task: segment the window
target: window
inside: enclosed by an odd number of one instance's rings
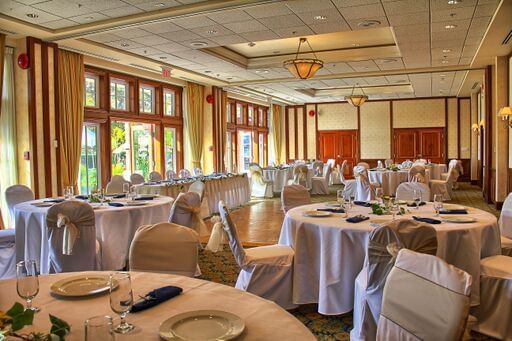
[[[98,188],[100,183],[100,172],[98,151],[99,139],[99,124],[84,123],[83,127],[82,136],[81,156],[79,174],[80,193],[87,194],[93,190]]]
[[[128,96],[128,85],[125,81],[117,79],[112,79],[110,85],[111,105],[111,109],[118,110],[128,110],[128,104],[127,106]]]
[[[169,170],[177,171],[176,160],[176,128],[166,127],[164,129],[164,137],[165,159],[165,168],[166,172]]]
[[[259,133],[258,136],[258,158],[259,156],[258,163],[262,166],[266,165],[264,155],[265,157],[265,137],[263,133]]]
[[[243,117],[243,108],[242,104],[237,103],[236,106],[236,116],[237,124],[242,124],[244,122]]]
[[[254,110],[253,106],[249,106],[248,109],[248,125],[253,125],[254,119]]]
[[[154,114],[155,113],[154,106],[154,94],[155,92],[154,87],[144,85],[139,87],[139,111],[142,113],[150,114]]]
[[[85,92],[84,105],[87,107],[99,107],[99,99],[98,101],[99,93],[98,89],[99,81],[99,80],[97,76],[89,74],[85,74]]]
[[[169,90],[165,90],[164,93],[164,115],[167,116],[175,116],[175,95],[174,91]]]
[[[229,103],[227,103],[226,114],[226,122],[229,123],[231,122],[231,104]]]
[[[238,172],[248,172],[249,168],[249,165],[252,161],[252,132],[247,130],[238,130],[238,153],[239,151],[238,160]]]
[[[233,154],[232,139],[232,133],[228,131],[226,134],[226,142],[225,161],[226,171],[229,172],[233,172],[233,157],[232,152]]]
[[[264,117],[264,112],[263,108],[258,108],[258,125],[259,127],[263,127],[265,126]]]

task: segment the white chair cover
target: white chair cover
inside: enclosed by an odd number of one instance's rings
[[[421,165],[422,164],[417,164],[410,168],[408,172],[408,181],[411,182],[415,182],[426,183],[426,173],[425,166]]]
[[[179,171],[179,178],[190,178],[191,176],[191,175],[190,171],[186,169],[183,169]]]
[[[509,193],[503,204],[499,220],[499,224],[500,232],[502,236],[501,243],[502,241],[502,254],[512,256],[512,193]]]
[[[368,169],[366,170],[370,169],[370,167],[368,163],[366,162],[360,162],[356,165],[358,166],[362,166],[366,169]]]
[[[354,326],[350,334],[350,340],[374,340],[377,332],[377,324],[381,310],[382,296],[386,279],[394,264],[395,258],[400,249],[405,248],[424,253],[435,255],[437,250],[437,240],[436,231],[432,226],[409,219],[400,219],[389,223],[372,231],[369,236],[364,266],[362,270],[357,277],[355,283],[354,310],[353,320]]]
[[[0,231],[0,279],[8,279],[16,277],[16,257],[15,250],[15,229],[5,229]]]
[[[393,164],[393,160],[391,159],[386,159],[385,162],[385,167],[388,168]]]
[[[224,229],[228,236],[230,246],[236,261],[241,269],[235,287],[242,290],[247,291],[264,298],[273,301],[285,309],[291,309],[296,307],[292,302],[292,274],[294,251],[289,246],[279,245],[275,245],[256,247],[245,250],[244,249],[238,237],[237,230],[230,217],[224,202],[220,200],[219,205],[219,211],[221,216]]]
[[[401,183],[398,187],[396,191],[396,199],[400,200],[413,201],[414,199],[414,190],[421,192],[421,200],[426,202],[430,201],[431,195],[430,188],[426,184],[418,182],[407,182],[405,183]]]
[[[479,332],[500,340],[512,340],[512,257],[499,255],[482,259],[480,263],[481,272],[480,283],[480,305],[476,308],[475,313],[478,323],[474,329]]]
[[[348,161],[344,160],[341,167],[340,174],[340,178],[343,185],[344,183],[344,191],[349,195],[352,197],[355,197],[357,192],[357,187],[356,180],[354,179],[346,179],[344,175],[345,171],[348,167]]]
[[[284,186],[281,195],[281,200],[282,206],[284,213],[293,208],[299,206],[310,204],[311,200],[310,195],[308,189],[303,186],[299,185],[287,185],[289,186]]]
[[[307,181],[308,167],[304,164],[300,164],[293,167],[293,179],[288,180],[288,185],[301,185],[305,187],[307,187]]]
[[[448,173],[448,175],[445,180],[430,180],[430,185],[432,199],[436,194],[440,194],[443,196],[443,200],[451,200],[452,188],[452,180],[453,168],[449,168]]]
[[[5,192],[5,197],[9,212],[12,225],[14,228],[14,206],[20,203],[32,200],[34,200],[34,194],[32,190],[28,187],[24,185],[18,185],[14,185],[7,188]]]
[[[192,171],[193,175],[194,176],[202,176],[203,174],[203,172],[201,168],[197,167],[195,169],[194,167]]]
[[[384,291],[381,313],[378,321],[377,340],[423,340],[427,341],[450,340],[460,340],[463,335],[469,312],[471,285],[471,276],[465,272],[432,255],[422,254],[402,248],[399,253],[394,266],[388,276]]]
[[[323,175],[324,164],[322,161],[316,160],[318,161],[314,161],[312,165],[313,173],[315,177],[319,177]]]
[[[173,169],[172,171],[171,169],[169,170],[167,170],[165,174],[166,178],[166,180],[172,180],[176,178],[177,178],[177,176]]]
[[[46,222],[48,230],[50,267],[50,272],[53,273],[94,270],[99,270],[97,258],[97,244],[96,239],[95,216],[93,208],[89,204],[79,201],[67,201],[54,205],[49,209],[46,218]]]
[[[331,169],[331,173],[329,181],[329,185],[332,185],[341,184],[340,173],[341,169],[340,165],[336,163],[334,159],[328,159],[327,163]]]
[[[198,249],[199,237],[197,233],[189,228],[176,224],[164,222],[152,225],[145,225],[138,228],[130,247],[129,260],[129,265],[130,271],[137,271],[167,273],[191,277],[195,275],[198,265]]]
[[[375,194],[373,189],[369,181],[368,176],[367,168],[361,165],[357,165],[359,166],[354,167],[353,172],[356,179],[356,193],[355,200],[362,201],[369,201],[375,199]]]
[[[123,184],[127,183],[131,185],[131,183],[123,178],[123,177],[119,175],[115,175],[113,176],[112,176],[111,180],[106,186],[105,192],[108,194],[112,194],[123,193]]]
[[[329,183],[331,171],[331,168],[328,163],[323,166],[322,176],[315,176],[311,178],[311,194],[329,194]]]
[[[134,185],[143,184],[145,180],[144,181],[144,177],[140,174],[136,173],[132,173],[130,177],[131,184]]]
[[[203,201],[205,190],[205,183],[199,180],[194,182],[189,186],[188,191],[189,192],[193,192],[197,193],[200,197],[201,202]]]
[[[407,161],[402,162],[401,167],[402,169],[406,169],[411,167],[413,166],[413,162],[409,160],[405,160]]]
[[[273,197],[273,181],[265,181],[263,177],[263,170],[258,164],[254,163],[250,163],[249,168],[250,173],[251,177],[251,196],[256,197],[264,197],[269,198]]]
[[[209,233],[207,228],[201,216],[201,199],[199,194],[195,192],[189,192],[185,193],[180,193],[174,202],[171,208],[168,222],[188,227],[196,231],[200,237],[207,236]]]
[[[155,171],[152,171],[149,175],[149,180],[152,181],[161,181],[163,180],[162,176],[159,172]]]
[[[457,183],[459,176],[463,174],[463,169],[462,162],[461,160],[451,159],[448,165],[448,166],[449,171],[451,169],[452,174],[451,178],[453,187],[456,188],[458,184]],[[446,180],[448,176],[449,172],[445,173],[441,173],[441,178],[442,180]]]

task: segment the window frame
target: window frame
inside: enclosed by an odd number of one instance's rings
[[[99,75],[94,73],[86,72],[84,78],[84,107],[97,109],[101,107],[101,103],[100,88],[100,77]],[[94,79],[95,85],[95,104],[94,106],[90,106],[86,105],[86,100],[87,96],[86,89],[86,82],[87,78],[92,79]]]
[[[155,86],[140,82],[138,82],[138,112],[139,114],[148,115],[156,115],[157,113],[157,90]],[[151,92],[151,111],[149,112],[144,111],[142,107],[141,109],[141,103],[143,107],[143,103],[144,99],[143,90],[150,90]]]
[[[130,82],[126,80],[121,77],[110,77],[109,82],[109,108],[111,111],[124,112],[129,113],[134,106],[130,103],[133,101],[133,97],[131,93],[133,92],[133,86],[131,86]],[[116,107],[112,107],[112,88],[111,90],[112,83],[116,84],[116,91],[117,89],[117,84],[123,84],[125,87],[125,103],[126,109],[120,109]],[[118,96],[114,95],[116,100]]]

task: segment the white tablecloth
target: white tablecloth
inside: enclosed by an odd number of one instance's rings
[[[250,201],[251,190],[248,176],[234,176],[230,177],[217,179],[206,179],[202,181],[205,183],[205,195],[203,203],[206,203],[204,209],[202,209],[202,216],[205,217],[218,212],[218,204],[220,200],[223,200],[229,209],[235,208],[243,205]],[[176,198],[180,192],[186,192],[192,182],[184,183],[164,183],[153,185],[139,185],[135,186],[137,193],[142,194],[158,194],[171,197]]]
[[[283,187],[287,185],[288,180],[293,179],[293,168],[292,167],[285,169],[263,169],[263,176],[264,180],[269,181],[273,181],[273,192],[278,193],[282,192]],[[311,189],[311,179],[314,174],[313,168],[308,168],[307,177],[306,176],[307,187]]]
[[[383,190],[384,195],[396,195],[396,190],[400,184],[404,182],[408,182],[408,176],[409,170],[401,170],[397,171],[385,170],[369,170],[369,178],[371,182],[379,183]],[[426,168],[425,173],[425,182],[428,186],[430,179],[430,170]]]
[[[368,237],[373,228],[370,223],[381,223],[391,220],[392,216],[378,216],[370,215],[371,219],[357,224],[348,223],[338,214],[324,218],[303,217],[304,211],[324,207],[324,204],[314,204],[295,208],[287,212],[282,227],[279,244],[291,246],[295,251],[293,281],[293,300],[295,304],[319,303],[318,311],[323,314],[340,314],[348,312],[353,309],[354,282],[363,265]],[[479,289],[480,259],[501,253],[500,238],[496,217],[484,211],[469,207],[468,216],[477,218],[477,222],[469,224],[454,224],[444,222],[433,227],[437,229],[438,245],[437,255],[452,264],[466,271],[473,276],[472,304],[479,304]],[[415,215],[431,217],[435,214],[432,205],[428,204],[418,210],[410,209],[411,213],[405,217]],[[371,209],[355,205],[349,215],[363,214],[368,215]]]
[[[149,201],[143,206],[134,206],[116,207],[106,206],[95,210],[96,230],[96,236],[101,246],[101,265],[103,270],[118,270],[124,268],[129,252],[129,248],[135,232],[142,225],[167,221],[173,199],[168,197],[160,197]],[[39,200],[19,204],[15,206],[16,250],[16,261],[33,259],[39,262],[40,271],[43,275],[49,273],[49,248],[47,231],[45,219],[48,208],[36,207],[30,204]]]
[[[300,321],[274,303],[231,287],[201,280],[172,275],[149,273],[132,273],[132,286],[134,298],[138,300],[139,295],[143,296],[155,288],[170,285],[181,287],[184,291],[181,295],[145,311],[128,315],[127,321],[135,325],[136,329],[128,334],[122,335],[116,334],[116,340],[160,340],[158,333],[160,324],[168,318],[180,313],[207,309],[227,311],[241,317],[245,323],[245,332],[236,340],[316,340],[310,332]],[[51,284],[59,280],[80,273],[66,274],[60,274],[40,277],[40,290],[34,301],[34,305],[42,309],[34,317],[34,325],[23,328],[22,332],[50,330],[49,313],[67,321],[71,326],[71,332],[65,340],[84,340],[84,321],[92,316],[107,315],[114,317],[114,324],[118,324],[119,318],[110,308],[108,294],[81,299],[65,300],[49,295]],[[0,282],[0,310],[5,311],[16,301],[23,302],[16,294],[16,280],[5,280]],[[108,275],[107,271],[102,273]]]

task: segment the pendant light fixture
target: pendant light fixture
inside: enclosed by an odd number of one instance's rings
[[[296,78],[304,79],[308,79],[313,77],[317,71],[323,67],[323,61],[319,60],[316,55],[308,41],[307,38],[300,38],[298,47],[295,59],[288,60],[284,62],[283,66],[289,70]],[[303,58],[299,58],[300,48],[303,43],[307,43],[309,47],[315,58],[313,59]]]
[[[359,107],[363,105],[368,99],[368,96],[364,94],[364,92],[363,88],[359,86],[360,89],[362,93],[361,95],[354,95],[354,93],[355,89],[358,84],[357,82],[353,87],[352,92],[350,96],[345,96],[345,100],[350,103],[355,107]]]

